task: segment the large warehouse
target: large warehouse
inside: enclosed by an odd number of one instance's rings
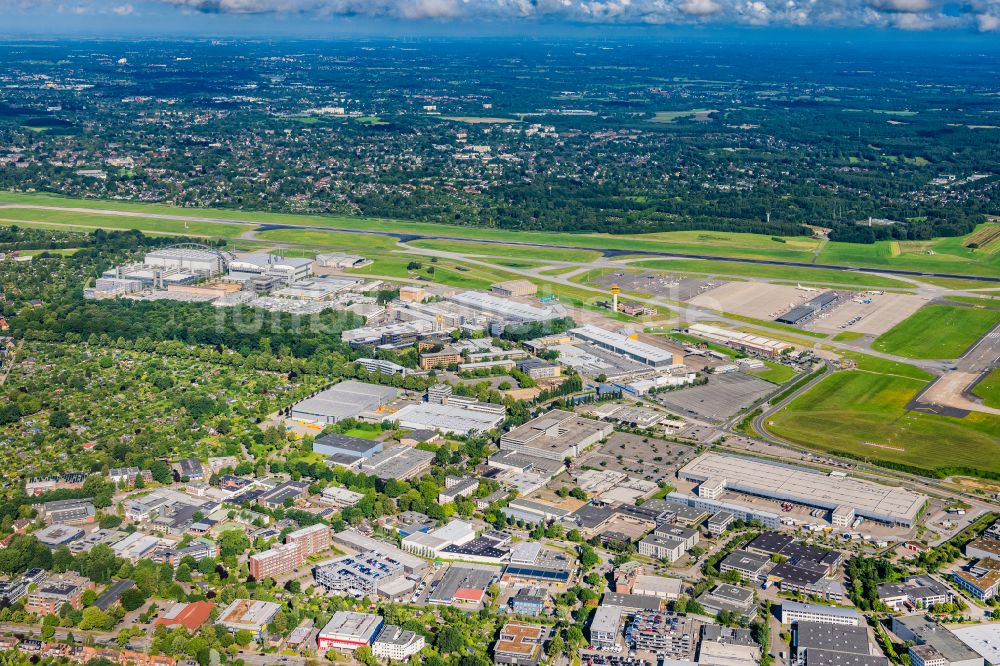
[[[188,247],[169,247],[147,253],[143,259],[146,266],[169,269],[176,269],[194,274],[212,276],[221,274],[224,269],[224,255],[220,252],[208,249]]]
[[[396,388],[348,380],[338,384],[298,403],[291,408],[291,419],[322,424],[333,424],[347,418],[357,417],[367,412],[374,412],[395,399],[397,392]]]
[[[574,337],[604,349],[652,367],[662,367],[683,363],[683,356],[677,356],[671,351],[639,341],[630,337],[591,325],[587,325],[569,330]]]
[[[504,406],[487,403],[455,404],[439,404],[428,402],[407,405],[391,416],[402,428],[435,430],[446,434],[472,436],[491,430],[500,426],[505,420]]]
[[[690,462],[677,473],[680,479],[703,484],[705,488],[699,488],[699,494],[711,499],[721,491],[727,490],[832,510],[853,510],[854,515],[885,523],[909,527],[913,525],[927,498],[920,494],[900,487],[886,486],[841,475],[830,475],[800,467],[766,462],[746,457],[705,453]]]
[[[839,298],[838,294],[831,291],[822,293],[800,305],[792,308],[783,314],[777,317],[774,321],[791,325],[798,325],[804,323],[813,317],[831,307],[838,302]]]

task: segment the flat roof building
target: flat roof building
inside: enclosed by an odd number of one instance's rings
[[[369,597],[373,598],[388,586],[405,576],[403,563],[389,555],[373,551],[369,551],[355,555],[343,557],[317,566],[313,571],[316,582],[332,592],[351,595],[357,598]]]
[[[446,525],[429,532],[414,532],[403,538],[401,545],[403,550],[428,558],[438,558],[447,547],[454,545],[463,545],[473,540],[476,536],[474,527],[469,523],[459,520],[453,520]]]
[[[337,611],[319,633],[317,640],[318,648],[322,650],[333,649],[352,652],[362,646],[371,646],[383,625],[383,619],[378,615],[348,611]]]
[[[61,545],[67,544],[83,536],[85,531],[77,526],[55,523],[35,532],[34,535],[37,540],[50,548],[55,548]]]
[[[722,480],[727,490],[832,510],[842,505],[852,507],[858,516],[895,525],[912,526],[927,499],[924,495],[900,487],[888,486],[845,476],[823,474],[805,468],[775,463],[739,456],[705,453],[685,465],[678,473],[678,478],[699,483],[714,479]]]
[[[365,383],[347,379],[329,389],[322,391],[311,397],[301,401],[293,406],[290,413],[292,419],[323,424],[332,424],[347,418],[354,418],[369,412],[375,412],[396,398],[398,391],[392,387]]]
[[[780,517],[775,513],[755,506],[695,496],[672,492],[665,497],[665,502],[687,509],[698,509],[702,514],[723,511],[731,513],[738,519],[745,521],[756,520],[762,523],[766,527],[775,529],[780,526]]]
[[[623,609],[619,606],[610,606],[601,604],[595,611],[592,617],[590,629],[590,638],[592,643],[599,647],[610,647],[617,643],[623,616]]]
[[[268,625],[281,608],[279,604],[271,602],[246,599],[236,599],[231,603],[220,613],[217,623],[233,633],[242,630],[248,630],[259,639],[265,635]]]
[[[520,297],[534,295],[537,291],[537,285],[528,280],[522,279],[516,279],[493,284],[491,287],[491,292],[499,296],[508,297]]]
[[[586,325],[569,331],[574,337],[604,349],[652,367],[662,367],[678,364],[678,360],[672,351],[639,341],[630,337],[591,325]]]
[[[495,406],[485,403],[459,404],[450,400],[443,404],[429,402],[407,405],[391,416],[392,420],[397,422],[400,427],[412,429],[432,429],[447,434],[469,436],[484,433],[499,427],[505,421],[505,410],[500,406]]]
[[[319,453],[326,456],[342,455],[359,456],[366,459],[383,450],[382,442],[353,437],[338,433],[331,433],[316,439],[313,443],[312,449],[314,453]]]
[[[862,624],[862,617],[856,609],[796,602],[787,600],[783,600],[781,604],[781,624],[793,624],[799,622],[808,622],[852,626],[858,626]]]
[[[362,461],[360,468],[363,473],[376,477],[384,481],[394,479],[403,481],[417,477],[429,470],[434,459],[434,453],[401,445],[397,445],[385,449],[366,460]]]
[[[562,462],[566,458],[574,458],[588,447],[611,435],[613,431],[613,425],[598,420],[581,417],[573,413],[560,410],[552,410],[504,434],[499,442],[501,450],[518,452],[524,454]]]
[[[720,563],[720,572],[736,571],[746,579],[752,582],[759,582],[763,581],[772,564],[769,556],[751,553],[744,550],[735,550],[725,557]]]
[[[806,652],[810,650],[821,650],[849,655],[871,655],[871,648],[869,644],[867,627],[861,626],[848,626],[823,623],[799,621],[793,630],[793,636],[794,654],[800,659],[804,658]]]
[[[497,575],[495,569],[475,568],[470,565],[451,565],[438,582],[438,586],[428,597],[427,602],[433,604],[456,605],[479,605],[483,600],[487,589]]]
[[[536,306],[518,302],[483,292],[466,291],[448,297],[448,300],[478,311],[501,318],[505,323],[514,324],[548,321],[566,316],[566,308],[558,303]]]
[[[494,658],[494,664],[514,666],[534,666],[539,663],[543,655],[543,645],[550,632],[549,627],[514,621],[505,624],[500,631],[499,637],[493,648]]]
[[[757,606],[753,589],[727,584],[719,584],[710,590],[707,590],[698,597],[698,601],[710,614],[718,614],[724,611],[740,615],[750,621],[756,616]]]
[[[901,617],[894,617],[892,621],[892,630],[894,634],[904,641],[911,641],[919,646],[928,645],[934,648],[951,666],[983,666],[984,662],[982,656],[957,637],[953,632],[944,626],[931,621],[923,615],[910,615]]]
[[[419,653],[425,645],[425,640],[423,636],[412,631],[403,629],[396,625],[384,625],[372,645],[372,652],[375,657],[398,662],[404,662]]]
[[[400,549],[394,544],[379,540],[363,534],[352,528],[332,535],[332,542],[339,547],[348,549],[356,553],[374,552],[400,562],[407,574],[421,574],[427,570],[429,564],[419,557],[406,552]]]

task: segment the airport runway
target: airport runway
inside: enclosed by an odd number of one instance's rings
[[[166,214],[155,214],[101,209],[12,204],[0,204],[0,209],[29,209],[73,212],[114,216],[251,226],[258,232],[280,229],[290,229],[370,235],[396,238],[401,242],[424,240],[462,241],[493,245],[556,249],[601,251],[605,257],[636,255],[656,257],[691,259],[830,270],[916,277],[927,277],[985,281],[1000,283],[1000,277],[927,272],[888,268],[851,267],[846,266],[762,259],[751,259],[705,254],[681,253],[652,250],[629,250],[603,249],[592,246],[536,243],[531,242],[473,238],[443,234],[429,234],[357,229],[328,226],[275,223],[264,224],[237,219]]]

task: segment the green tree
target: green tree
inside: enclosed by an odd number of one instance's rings
[[[448,624],[439,631],[435,640],[435,644],[439,651],[445,654],[450,654],[458,651],[465,645],[465,640],[461,631],[456,627]]]
[[[114,627],[114,619],[104,611],[94,606],[90,606],[83,609],[82,616],[80,623],[80,629],[87,630],[107,631]]]
[[[60,410],[56,410],[49,415],[48,422],[49,426],[53,428],[61,429],[69,427],[71,423],[69,416],[66,412]]]
[[[237,556],[242,554],[250,548],[250,541],[247,535],[243,532],[239,530],[226,530],[218,539],[221,557]]]
[[[147,598],[140,588],[134,587],[125,591],[121,594],[120,601],[123,609],[129,612],[136,610],[144,604]]]
[[[161,460],[154,460],[150,466],[150,472],[154,480],[162,484],[168,484],[172,482],[173,478],[172,472],[170,466],[165,462]]]

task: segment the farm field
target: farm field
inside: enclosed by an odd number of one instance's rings
[[[1000,322],[1000,311],[968,307],[931,304],[922,308],[908,318],[877,338],[873,344],[874,350],[917,359],[952,359],[960,357],[977,340]]]
[[[983,400],[984,405],[995,408],[1000,408],[1000,369],[994,369],[974,387],[972,392]]]
[[[879,374],[863,369],[833,373],[768,420],[768,429],[776,435],[803,446],[876,462],[885,461],[927,470],[932,474],[1000,472],[1000,422],[990,415],[974,413],[959,419],[908,411],[905,406],[926,386],[926,381],[897,375]]]

